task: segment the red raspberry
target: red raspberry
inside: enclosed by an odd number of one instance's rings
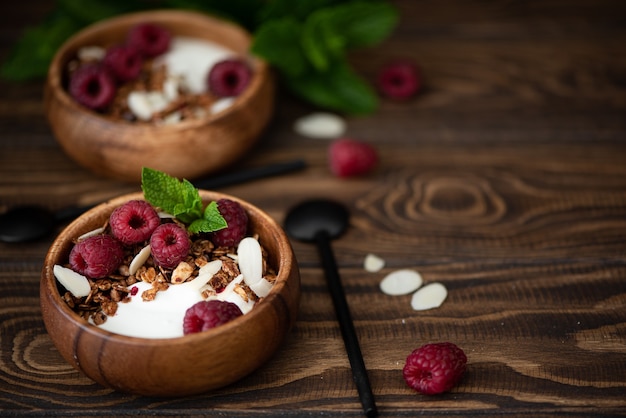
[[[158,226],[151,235],[150,242],[152,256],[156,264],[164,268],[174,268],[187,257],[190,247],[190,240],[187,231],[182,227],[174,223],[166,223]]]
[[[124,45],[112,46],[107,50],[104,58],[103,59],[103,65],[115,76],[118,81],[124,82],[133,80],[137,78],[141,71],[143,63],[143,58],[137,49],[131,46]]]
[[[466,369],[467,358],[462,349],[450,342],[437,343],[427,344],[413,351],[407,358],[406,363],[403,369],[403,376],[406,382],[410,387],[419,392],[430,395],[442,393],[451,389],[460,381]]]
[[[363,175],[374,169],[378,162],[378,155],[376,149],[368,143],[362,142],[347,138],[344,138],[333,141],[329,147],[329,161],[331,170],[337,177],[347,177]]]
[[[85,239],[77,243],[72,249],[69,256],[70,265],[73,270],[87,277],[95,279],[106,277],[116,271],[122,262],[124,257],[124,251],[121,243],[110,235],[97,235]]]
[[[238,96],[248,85],[252,77],[252,71],[248,65],[243,61],[238,59],[230,59],[215,63],[208,75],[207,81],[209,90],[218,97],[225,97]]]
[[[392,99],[403,100],[408,99],[415,95],[419,90],[421,86],[421,77],[418,67],[411,63],[407,62],[396,62],[385,66],[379,73],[377,81],[378,87],[381,94]]]
[[[127,38],[127,44],[137,49],[143,56],[151,58],[166,52],[169,48],[171,39],[171,34],[166,28],[152,23],[143,23],[137,25],[130,29]]]
[[[143,242],[149,239],[153,232],[160,224],[160,219],[157,213],[150,203],[142,200],[132,200],[117,208],[111,214],[109,220],[112,235],[124,244],[131,245]]]
[[[108,106],[114,99],[116,92],[115,81],[109,72],[103,66],[96,64],[86,64],[75,70],[70,77],[68,90],[70,95],[80,104],[94,110],[101,110]]]
[[[239,243],[247,234],[248,218],[247,214],[241,205],[237,202],[227,199],[220,199],[216,202],[220,213],[224,218],[227,224],[226,228],[216,231],[211,234],[211,240],[216,246],[231,247],[236,247]]]
[[[234,303],[217,300],[211,300],[209,301],[202,301],[195,304],[186,311],[183,322],[183,329],[184,335],[208,330],[228,322],[242,315],[240,308]]]

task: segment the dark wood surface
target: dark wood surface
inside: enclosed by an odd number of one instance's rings
[[[327,141],[302,138],[292,131],[293,119],[314,109],[281,92],[275,118],[258,147],[232,169],[300,157],[310,164],[303,172],[220,189],[253,202],[281,223],[289,207],[309,197],[331,197],[347,203],[351,211],[351,229],[333,245],[381,416],[614,416],[626,413],[626,3],[619,1],[432,1],[396,0],[403,17],[395,33],[380,46],[353,54],[353,64],[369,80],[386,60],[405,55],[422,64],[426,85],[422,95],[408,103],[383,102],[375,115],[348,119],[348,135],[375,143],[381,154],[381,166],[371,177],[341,181],[329,173],[326,157]],[[297,325],[271,362],[235,385],[204,395],[172,400],[129,396],[102,388],[68,366],[53,347],[41,320],[38,295],[40,270],[51,237],[29,245],[0,244],[0,414],[121,416],[130,415],[279,416],[361,416],[361,410],[316,250],[308,244],[292,243],[301,268],[303,295]],[[42,112],[42,82],[0,83],[0,212],[16,204],[42,203],[54,209],[76,203],[90,203],[139,189],[139,185],[116,182],[92,175],[68,159],[56,144]],[[466,350],[469,362],[467,376],[451,393],[432,397],[416,394],[405,385],[401,372],[406,356],[423,343],[450,340]],[[393,298],[380,293],[378,283],[386,273],[399,268],[417,269],[427,282],[440,281],[449,288],[449,297],[441,308],[423,312],[411,311],[408,296]],[[24,26],[38,23],[51,7],[46,1],[0,5],[0,58],[4,59]],[[387,267],[379,273],[365,273],[362,260],[370,251],[386,259]]]

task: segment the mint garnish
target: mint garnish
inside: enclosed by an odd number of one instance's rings
[[[188,225],[188,229],[191,233],[208,232],[216,231],[227,227],[227,223],[219,211],[216,202],[211,202],[204,208],[197,188],[186,179],[180,180],[160,171],[144,167],[142,171],[142,188],[146,201],[172,215],[182,222]]]

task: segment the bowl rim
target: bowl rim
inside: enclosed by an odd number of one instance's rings
[[[112,118],[81,105],[72,98],[63,86],[63,68],[69,57],[82,46],[88,46],[82,40],[100,33],[109,31],[111,24],[133,25],[151,20],[161,22],[166,21],[172,18],[187,19],[197,24],[203,24],[209,27],[217,26],[225,26],[240,33],[249,43],[248,50],[251,45],[253,37],[249,31],[237,23],[208,13],[187,10],[165,9],[150,10],[126,13],[100,20],[84,27],[66,39],[56,51],[49,65],[46,77],[46,93],[54,96],[64,105],[75,111],[89,116],[103,123],[122,125],[126,129],[135,130],[139,132],[190,130],[214,123],[235,114],[263,89],[263,85],[272,77],[270,66],[264,59],[249,52],[245,55],[246,59],[254,63],[254,67],[252,80],[243,93],[236,97],[232,104],[226,108],[200,118],[188,119],[172,124],[157,124],[150,122],[138,122]]]
[[[229,194],[201,189],[200,194],[203,201],[215,200],[221,198],[228,198],[244,205],[247,211],[252,210],[255,217],[262,219],[267,222],[274,231],[273,238],[278,242],[279,252],[277,260],[279,265],[273,266],[277,271],[276,280],[267,296],[260,301],[247,313],[215,328],[201,332],[170,338],[150,338],[136,337],[119,334],[105,330],[79,317],[63,300],[57,286],[60,286],[53,273],[53,260],[61,252],[67,251],[64,247],[67,241],[61,237],[72,231],[78,230],[86,218],[96,217],[107,211],[110,213],[116,207],[129,200],[138,199],[143,199],[143,193],[139,192],[125,194],[111,199],[92,208],[77,218],[64,228],[55,238],[46,254],[42,270],[42,289],[47,291],[56,308],[60,309],[63,316],[79,327],[81,331],[114,342],[119,342],[129,345],[148,345],[153,347],[179,345],[209,339],[222,334],[227,334],[244,322],[252,322],[257,316],[261,316],[267,310],[272,309],[273,302],[279,302],[280,298],[279,294],[286,285],[291,275],[284,265],[288,259],[292,261],[292,268],[298,268],[295,262],[295,257],[289,240],[286,234],[275,220],[255,205]],[[41,295],[40,302],[44,302]]]

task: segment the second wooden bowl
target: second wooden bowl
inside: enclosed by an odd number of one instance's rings
[[[180,178],[194,179],[214,172],[233,163],[245,154],[256,142],[272,116],[274,104],[274,82],[268,63],[249,54],[251,35],[240,27],[202,13],[168,10],[129,14],[96,23],[73,36],[58,50],[50,66],[44,92],[45,111],[54,136],[67,155],[81,165],[100,175],[131,182],[139,182],[142,167],[147,166]],[[146,123],[134,123],[105,117],[78,104],[67,92],[63,82],[64,68],[80,47],[95,45],[106,46],[121,42],[130,28],[137,24],[147,22],[157,24],[169,29],[173,36],[190,37],[215,42],[249,58],[253,65],[253,78],[245,90],[228,109],[200,119],[189,120],[170,125],[157,125]]]

